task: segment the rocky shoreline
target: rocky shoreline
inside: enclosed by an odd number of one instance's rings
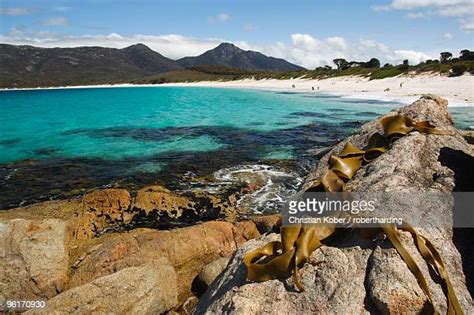
[[[311,262],[299,270],[307,291],[299,294],[292,287],[291,279],[252,283],[246,280],[242,255],[276,238],[281,220],[278,215],[256,216],[243,220],[235,215],[236,200],[256,187],[247,187],[221,198],[206,192],[177,193],[160,186],[148,186],[132,194],[124,189],[105,189],[86,194],[82,199],[45,202],[21,208],[0,212],[1,263],[2,270],[0,302],[10,299],[48,300],[47,309],[29,313],[132,313],[136,314],[175,313],[295,313],[345,313],[349,310],[354,313],[420,313],[427,302],[416,280],[391,245],[384,239],[368,240],[348,231],[311,256]],[[437,126],[452,132],[451,136],[423,135],[415,132],[396,142],[393,148],[379,159],[361,170],[347,185],[351,191],[407,190],[412,191],[472,191],[474,150],[466,140],[471,135],[463,135],[453,127],[452,119],[446,110],[447,101],[434,96],[427,96],[398,111],[415,120],[428,120]],[[422,230],[441,250],[465,314],[473,311],[472,298],[466,285],[473,285],[466,259],[473,256],[468,247],[459,245],[448,222],[443,222],[447,209],[433,207],[436,220],[428,222]],[[355,134],[338,144],[322,158],[319,164],[307,177],[305,187],[326,171],[328,157],[342,148],[347,141],[360,145],[378,128],[378,119],[362,126]],[[446,311],[446,303],[441,286],[431,280],[429,285],[438,309]],[[432,279],[422,259],[417,257],[427,279]],[[412,239],[404,234],[403,239],[413,249]]]
[[[129,311],[133,313],[160,313],[172,310],[185,313],[184,305],[189,308],[205,290],[211,281],[206,273],[200,274],[207,265],[231,256],[241,244],[266,232],[277,229],[280,219],[278,215],[261,216],[248,220],[237,221],[235,217],[235,207],[240,191],[221,199],[215,195],[197,192],[192,195],[172,192],[160,186],[148,186],[133,194],[124,189],[104,189],[87,194],[80,200],[52,201],[0,212],[0,231],[2,259],[0,263],[2,288],[0,298],[2,304],[8,299],[39,300],[48,299],[48,312],[64,313],[75,311],[80,313]],[[213,274],[212,279],[217,276],[210,265],[208,273]]]

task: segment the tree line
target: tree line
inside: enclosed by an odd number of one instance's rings
[[[337,66],[337,70],[343,70],[354,67],[371,68],[380,68],[381,62],[376,58],[372,58],[366,62],[352,61],[348,61],[343,58],[337,58],[332,61]],[[444,63],[452,61],[474,61],[474,52],[467,49],[460,50],[459,57],[453,59],[453,54],[450,52],[441,52],[439,60],[432,60],[430,59],[425,61],[426,64],[437,63]],[[397,66],[404,66],[408,68],[409,64],[408,59],[405,59],[402,64]],[[382,67],[393,67],[393,65],[387,63]],[[321,68],[331,69],[330,65]]]

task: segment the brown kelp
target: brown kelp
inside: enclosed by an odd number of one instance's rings
[[[294,284],[301,291],[305,291],[297,277],[298,268],[307,262],[311,253],[323,245],[322,242],[336,231],[335,225],[302,225],[282,226],[281,231],[281,241],[270,242],[263,247],[247,253],[244,257],[244,263],[247,269],[247,279],[255,281],[264,281],[277,278],[283,278],[293,275]],[[318,192],[333,193],[346,191],[345,183],[350,180],[362,166],[370,163],[389,149],[393,142],[413,131],[427,134],[448,135],[448,131],[437,129],[427,121],[415,122],[409,118],[402,115],[384,117],[380,122],[384,131],[383,135],[376,133],[370,137],[365,148],[361,150],[348,141],[338,156],[332,155],[329,160],[329,169],[320,179],[316,180],[306,192]],[[433,303],[430,291],[424,275],[411,255],[404,246],[400,238],[401,231],[409,232],[412,236],[419,252],[435,274],[440,278],[446,289],[448,314],[459,314],[463,313],[440,254],[433,244],[425,237],[421,235],[410,225],[405,223],[401,228],[390,224],[380,224],[380,229],[388,238],[416,278],[425,294],[432,308],[434,313],[438,313]],[[358,228],[364,236],[374,234],[363,228]]]

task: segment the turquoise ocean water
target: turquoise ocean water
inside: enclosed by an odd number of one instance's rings
[[[166,87],[134,87],[130,88],[107,88],[7,91],[0,92],[0,183],[3,192],[0,201],[0,209],[44,199],[59,197],[66,191],[132,183],[137,186],[155,182],[178,187],[183,178],[190,175],[206,175],[227,168],[235,168],[244,165],[268,165],[279,161],[285,171],[301,175],[314,161],[314,149],[330,146],[363,123],[400,105],[392,103],[344,99],[330,95],[231,89]],[[450,108],[459,127],[466,129],[474,125],[474,115],[471,107]]]

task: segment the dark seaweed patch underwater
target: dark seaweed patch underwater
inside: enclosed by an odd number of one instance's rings
[[[153,145],[155,141],[161,141],[178,137],[188,137],[211,136],[224,145],[220,148],[210,151],[170,151],[151,156],[141,157],[129,157],[120,159],[48,157],[51,148],[36,151],[47,158],[28,160],[2,165],[0,169],[0,185],[2,189],[0,200],[0,208],[4,209],[32,203],[37,201],[69,197],[82,194],[89,189],[96,187],[123,187],[134,189],[147,185],[158,183],[172,189],[182,189],[187,186],[185,182],[186,175],[192,173],[197,177],[208,176],[221,169],[239,165],[260,164],[273,164],[280,168],[302,177],[315,162],[317,157],[312,155],[309,149],[327,147],[333,145],[360,122],[349,124],[344,124],[345,131],[341,132],[341,125],[327,124],[312,124],[273,131],[255,131],[229,127],[170,127],[162,129],[117,127],[101,129],[82,129],[65,132],[70,135],[84,134],[89,137],[122,139],[129,138]],[[291,158],[280,159],[268,157],[271,153],[279,150],[286,151],[291,150]]]
[[[271,172],[273,177],[264,178],[292,192],[299,181],[317,161],[319,152],[342,139],[364,122],[386,113],[399,105],[382,102],[368,102],[342,99],[332,95],[316,95],[249,90],[163,87],[49,90],[3,92],[0,101],[0,185],[2,192],[0,196],[0,210],[45,200],[67,198],[82,195],[90,189],[104,187],[122,187],[134,190],[150,184],[162,184],[173,190],[188,190],[200,185],[198,179],[204,177],[222,181],[228,180],[226,173],[237,174],[241,168],[253,172]],[[454,109],[453,114],[463,124],[472,125],[473,118],[464,109]]]

